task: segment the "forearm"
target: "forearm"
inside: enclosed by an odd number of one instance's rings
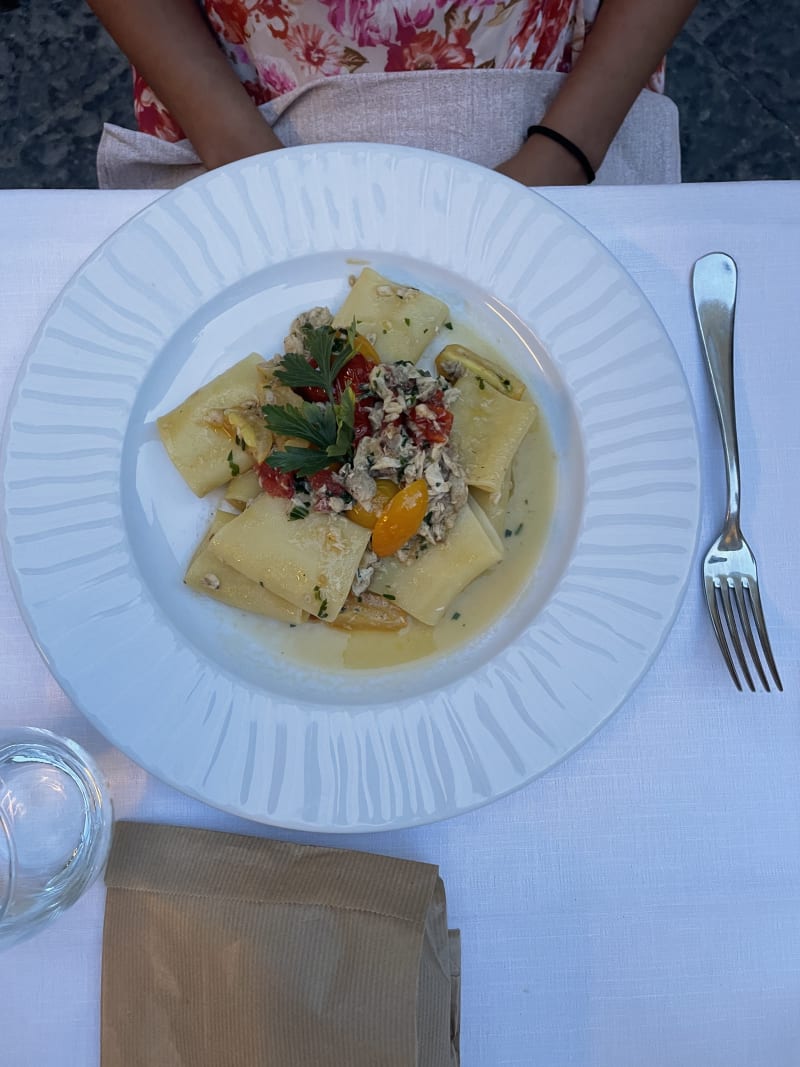
[[[580,146],[597,170],[629,110],[696,4],[698,0],[605,0],[574,69],[542,119],[543,124],[553,127]]]
[[[558,131],[582,149],[596,171],[599,167],[624,118],[696,4],[698,0],[605,0],[578,60],[540,122]],[[542,136],[534,135],[525,142],[516,154],[496,169],[528,186],[580,184],[587,181],[582,167],[565,149]]]
[[[86,0],[116,42],[181,126],[206,166],[213,168],[239,158],[280,147],[280,142],[263,119],[217,44],[194,0]]]

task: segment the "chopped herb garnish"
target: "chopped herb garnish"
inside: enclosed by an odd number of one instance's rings
[[[323,598],[320,587],[318,585],[313,588],[313,590],[315,597],[319,603],[319,610],[317,614],[320,619],[323,619],[327,617],[327,607],[328,603],[327,598]]]
[[[485,389],[485,381],[482,377],[478,376],[476,376],[476,377],[480,391]]]
[[[506,528],[504,531],[504,536],[505,538],[509,538],[513,535],[513,531],[510,529]]]
[[[385,600],[394,601],[396,600],[396,596],[392,594],[386,593],[382,594]]]
[[[317,404],[304,401],[298,406],[265,405],[262,409],[268,426],[273,432],[308,441],[312,448],[289,446],[283,451],[273,452],[266,460],[269,466],[287,472],[294,472],[301,477],[309,476],[322,470],[331,465],[332,461],[346,455],[352,443],[355,407],[355,395],[349,386],[343,393],[338,403]]]
[[[454,620],[458,620],[461,616],[460,612],[457,611],[452,614],[451,618]]]
[[[443,324],[445,329],[453,330],[453,326],[452,322],[448,321]]]
[[[295,521],[304,519],[308,516],[310,509],[308,504],[301,504],[293,506],[288,515],[290,521]]]
[[[524,523],[521,522],[517,527],[514,532],[514,536],[518,536],[521,532],[523,528],[524,524]]]
[[[404,321],[407,327],[410,327],[411,322],[410,318],[406,317],[405,316]]]
[[[227,460],[231,472],[231,476],[235,477],[239,475],[240,471],[239,465],[233,460],[233,455],[232,450],[228,453]]]

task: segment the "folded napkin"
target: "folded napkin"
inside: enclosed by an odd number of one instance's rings
[[[457,1067],[459,1060],[459,932],[448,931],[444,888],[435,866],[358,852],[291,844],[254,837],[142,823],[118,822],[107,869],[102,984],[102,1062],[105,1067],[380,1067]]]
[[[517,151],[529,126],[539,121],[567,75],[546,71],[499,69],[495,70],[425,70],[406,72],[372,72],[325,77],[297,88],[261,106],[260,112],[286,147],[324,142],[380,142],[433,150],[493,168]],[[671,99],[644,89],[626,118],[598,171],[597,184],[666,184],[680,182],[680,154],[677,107]],[[98,150],[97,165],[100,189],[173,188],[206,171],[188,140],[172,143],[144,133],[106,124]]]

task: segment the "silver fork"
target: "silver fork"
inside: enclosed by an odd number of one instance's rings
[[[771,691],[754,638],[751,616],[770,672],[778,691],[783,689],[770,645],[759,593],[755,558],[740,529],[740,479],[733,382],[733,338],[737,277],[736,263],[729,255],[711,252],[694,264],[692,283],[695,308],[720,426],[727,473],[728,502],[723,530],[706,555],[703,566],[705,595],[714,630],[729,671],[737,689],[742,690],[731,649],[747,686],[756,691],[740,636],[741,628],[752,663],[765,690]],[[726,622],[723,626],[720,605]]]

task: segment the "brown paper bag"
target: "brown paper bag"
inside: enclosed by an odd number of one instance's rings
[[[108,889],[104,933],[102,995],[102,1062],[105,1067],[397,1067],[457,1067],[460,957],[457,931],[448,936],[444,888],[435,866],[358,852],[299,845],[195,829],[122,822],[117,824],[106,876]]]

